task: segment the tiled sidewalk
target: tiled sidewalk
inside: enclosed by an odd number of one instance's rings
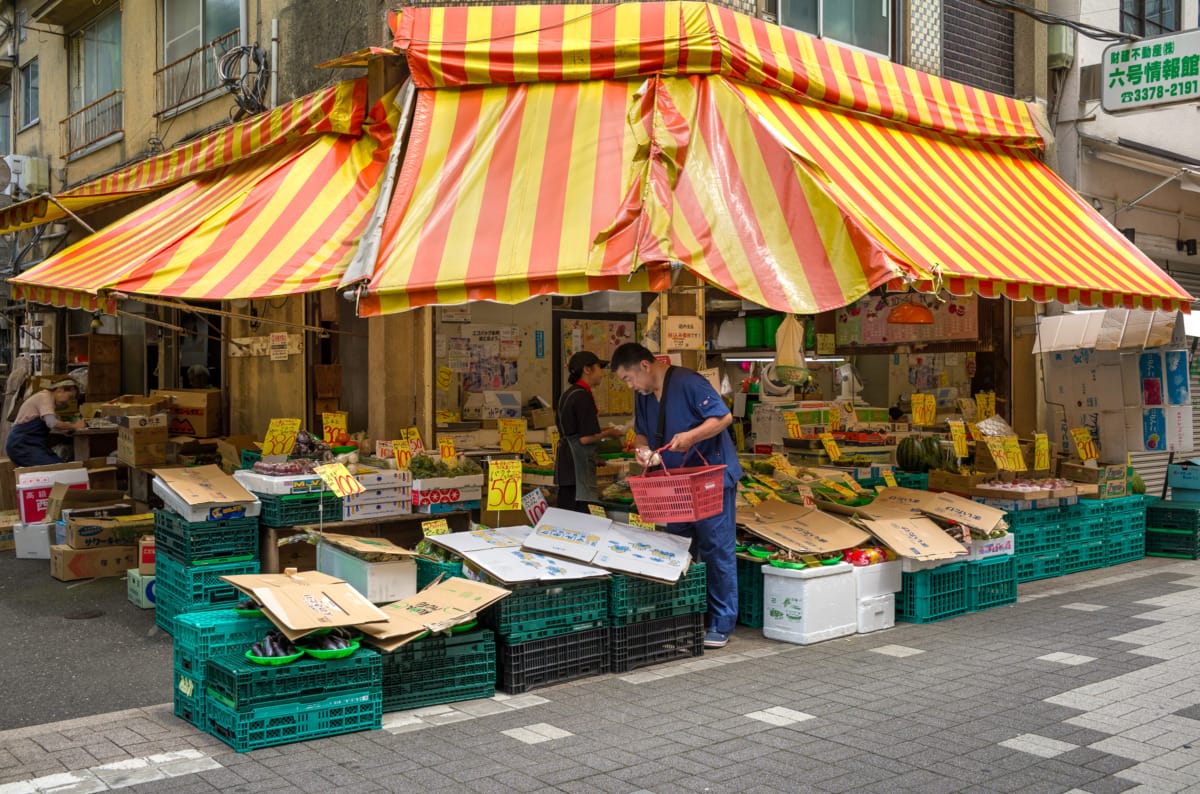
[[[1021,587],[1020,604],[924,626],[902,624],[893,630],[802,647],[776,643],[741,628],[727,648],[695,660],[576,682],[531,693],[386,715],[383,730],[240,754],[172,717],[167,705],[0,733],[0,794],[121,790],[153,792],[368,791],[582,792],[911,791],[1200,791],[1200,636],[1200,561],[1147,560]]]

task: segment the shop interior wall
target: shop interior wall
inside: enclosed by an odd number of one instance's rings
[[[338,296],[338,330],[345,332],[337,336],[337,354],[342,374],[342,386],[340,400],[340,409],[348,413],[348,427],[353,430],[366,428],[368,423],[369,401],[368,381],[369,377],[368,319],[357,317],[354,304]]]
[[[416,424],[424,438],[431,438],[433,413],[433,379],[432,375],[433,345],[432,309],[423,308],[368,319],[367,362],[368,436],[373,439],[395,439],[401,428]]]
[[[272,361],[269,356],[238,356],[230,354],[228,358],[230,433],[263,436],[272,417],[305,417],[308,391],[306,359],[303,354],[289,356],[286,361]],[[226,306],[239,314],[248,315],[252,306],[260,319],[232,319],[228,325],[230,339],[268,336],[273,332],[300,333],[307,345],[307,335],[297,329],[277,326],[263,321],[272,319],[297,324],[305,323],[305,301],[303,296],[253,302],[233,301]]]

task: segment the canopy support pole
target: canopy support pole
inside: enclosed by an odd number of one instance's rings
[[[87,230],[89,234],[94,234],[96,230],[75,213],[69,209],[51,194],[45,191],[41,196],[51,202],[77,223]]]

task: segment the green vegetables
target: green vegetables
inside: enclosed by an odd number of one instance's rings
[[[482,474],[482,467],[474,460],[465,456],[461,456],[449,466],[446,461],[435,461],[429,455],[414,455],[409,466],[414,479],[425,479],[467,476]]]

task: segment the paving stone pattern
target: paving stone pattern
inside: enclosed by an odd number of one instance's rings
[[[758,632],[740,627],[727,648],[692,660],[565,684],[520,695],[385,714],[384,729],[240,754],[172,716],[169,704],[0,732],[0,794],[77,794],[113,790],[175,794],[195,792],[463,791],[468,792],[765,792],[782,791],[1041,792],[1200,791],[1200,561],[1148,560],[1021,586],[1019,604],[928,625],[899,625],[893,630],[799,647],[765,640]]]

